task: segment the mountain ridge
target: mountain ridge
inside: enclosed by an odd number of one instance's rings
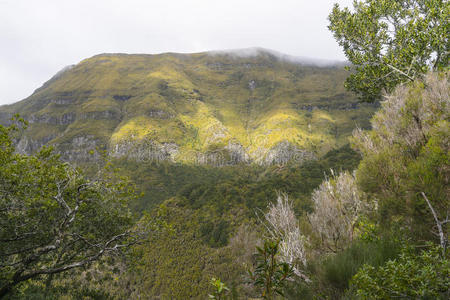
[[[188,54],[99,54],[63,69],[27,98],[14,104],[0,107],[0,123],[7,124],[8,117],[19,112],[30,124],[17,145],[21,152],[32,153],[45,144],[52,144],[67,160],[88,160],[93,158],[88,154],[97,147],[107,150],[112,156],[119,157],[125,156],[135,160],[166,160],[180,162],[219,165],[242,163],[277,164],[312,159],[346,143],[347,139],[355,125],[367,127],[369,118],[374,109],[371,105],[359,103],[355,96],[346,91],[342,86],[347,73],[340,64],[321,66],[290,61],[287,56],[279,55],[275,52],[259,48],[242,49]]]

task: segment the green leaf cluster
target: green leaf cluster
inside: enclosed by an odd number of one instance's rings
[[[59,159],[59,155],[55,154],[52,148],[44,147],[36,155],[27,156],[16,152],[12,137],[16,127],[0,126],[0,297],[8,293],[16,286],[29,279],[47,277],[51,281],[53,275],[75,268],[86,266],[106,255],[126,248],[133,224],[133,218],[126,204],[134,198],[134,186],[115,173],[108,166],[95,178],[88,178],[82,171]]]
[[[441,70],[448,68],[450,44],[449,42],[450,30],[448,25],[450,16],[450,5],[448,1],[442,0],[408,0],[404,1],[376,0],[354,1],[353,11],[348,8],[341,9],[336,3],[329,17],[330,24],[328,28],[333,32],[335,38],[352,64],[353,73],[347,79],[345,84],[347,88],[359,94],[363,100],[370,102],[380,100],[383,91],[391,92],[399,84],[419,78],[429,70]]]
[[[228,288],[220,279],[212,278],[211,281],[211,283],[214,287],[214,293],[209,295],[209,299],[215,299],[217,300],[224,299],[224,298],[226,294],[229,290]]]
[[[434,245],[418,253],[416,249],[409,247],[404,249],[397,259],[389,260],[384,266],[376,267],[365,265],[354,277],[351,283],[357,294],[362,299],[391,299],[395,298],[426,299],[448,299],[450,295],[450,262],[448,255],[443,257],[439,246]]]
[[[287,263],[279,261],[277,256],[279,252],[279,241],[265,240],[263,247],[256,247],[257,252],[255,255],[255,263],[254,270],[249,270],[249,275],[253,284],[262,290],[261,295],[262,299],[275,299],[276,294],[277,295],[283,296],[283,289],[287,281],[294,275],[293,268]]]

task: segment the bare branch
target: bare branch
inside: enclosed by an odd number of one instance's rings
[[[395,67],[390,64],[386,63],[387,66],[393,70],[399,73],[407,78],[411,81],[414,81],[415,79],[406,73]]]
[[[301,271],[302,267],[306,265],[306,259],[305,248],[306,238],[301,234],[297,219],[292,208],[292,204],[289,200],[287,195],[283,194],[278,194],[276,203],[268,205],[268,211],[265,215],[265,219],[267,223],[266,228],[273,239],[280,240],[279,247],[281,260],[286,263],[292,266],[295,274],[307,282],[311,282],[311,280]]]
[[[445,252],[445,251],[447,243],[448,242],[443,230],[442,225],[448,222],[448,219],[447,219],[443,222],[439,221],[438,215],[431,204],[431,203],[427,197],[424,192],[420,192],[427,203],[430,209],[435,220],[439,235],[440,241],[440,245],[443,249],[444,254]]]
[[[312,227],[320,236],[324,244],[324,248],[336,252],[344,248],[353,240],[355,228],[362,213],[370,209],[370,205],[361,198],[362,192],[358,191],[354,175],[347,172],[346,171],[336,176],[332,170],[332,177],[327,179],[313,192],[312,197],[314,204],[314,212],[307,216]]]

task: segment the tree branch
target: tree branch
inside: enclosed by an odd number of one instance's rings
[[[436,225],[438,229],[440,241],[440,244],[443,249],[444,253],[446,248],[447,240],[445,237],[444,231],[443,230],[442,225],[448,222],[448,219],[447,219],[443,222],[439,221],[437,214],[424,192],[421,192],[421,193],[428,205],[431,211],[436,223]]]
[[[411,81],[414,81],[415,79],[406,73],[395,67],[390,64],[386,63],[386,67],[387,66],[393,70],[399,73],[407,78]]]

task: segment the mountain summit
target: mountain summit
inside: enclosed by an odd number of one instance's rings
[[[14,113],[20,113],[30,124],[18,143],[20,151],[30,153],[47,144],[54,145],[66,160],[88,160],[96,158],[89,153],[96,148],[106,149],[112,156],[140,160],[171,161],[218,165],[242,163],[277,164],[312,159],[344,144],[356,125],[366,127],[374,108],[367,104],[360,104],[355,96],[344,90],[343,83],[348,74],[342,65],[298,59],[259,48],[240,50],[218,51],[190,54],[167,53],[154,55],[134,54],[101,54],[64,69],[58,73],[29,97],[15,104],[0,107],[0,123],[5,124]]]

